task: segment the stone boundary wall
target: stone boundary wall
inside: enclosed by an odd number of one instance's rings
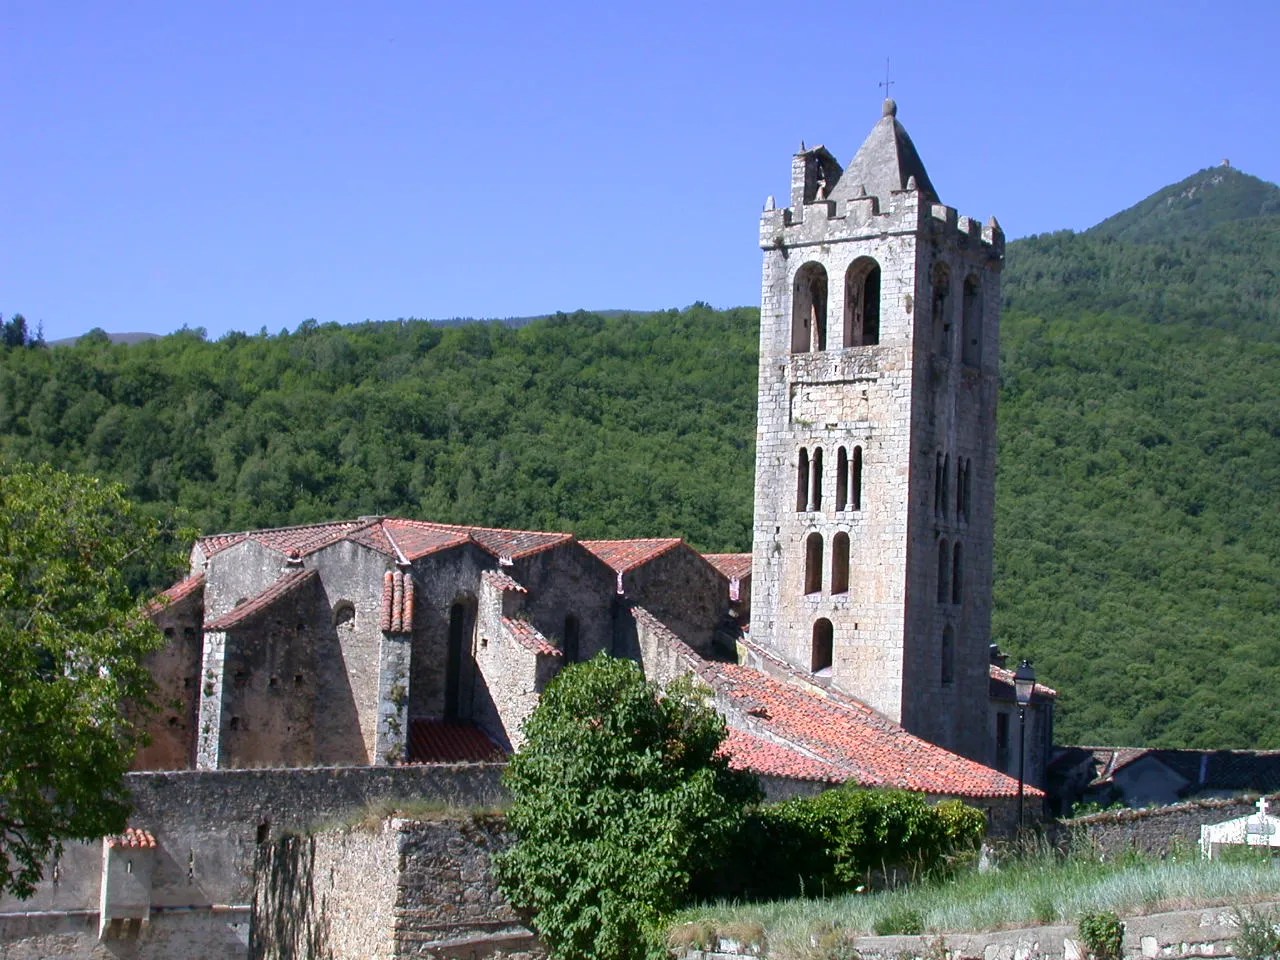
[[[531,960],[545,956],[532,933],[521,922],[498,890],[491,857],[507,845],[506,825],[502,817],[473,817],[418,821],[393,818],[378,823],[326,830],[303,836],[288,836],[259,848],[249,955],[253,960],[393,960],[415,956],[459,960]]]
[[[1246,796],[1227,799],[1199,799],[1162,807],[1108,811],[1068,820],[1058,821],[1053,827],[1052,836],[1057,843],[1080,842],[1091,844],[1106,854],[1116,855],[1135,850],[1158,856],[1169,853],[1172,845],[1195,847],[1199,844],[1201,825],[1221,822],[1256,812],[1256,798]]]
[[[908,936],[852,937],[826,955],[856,956],[864,960],[933,960],[947,957],[992,960],[1085,960],[1087,952],[1078,938],[1077,927],[1073,924],[1025,928],[981,933],[954,933]],[[1128,957],[1173,960],[1177,958],[1232,957],[1233,941],[1240,930],[1235,907],[1219,906],[1125,918],[1124,955]],[[689,950],[682,955],[681,960],[767,960],[769,953],[751,954]],[[1280,909],[1280,902],[1253,904],[1251,909],[1274,912]],[[742,949],[735,941],[720,940],[719,949],[732,951]]]
[[[397,767],[347,767],[130,773],[126,778],[135,806],[129,825],[150,830],[157,842],[150,891],[150,919],[121,929],[119,939],[98,941],[98,915],[102,865],[101,842],[68,845],[55,873],[51,868],[31,899],[0,898],[0,956],[78,958],[127,955],[137,960],[242,959],[247,956],[255,858],[259,846],[284,832],[300,832],[355,816],[371,805],[424,800],[460,807],[495,807],[504,803],[500,780],[503,764],[435,764]]]

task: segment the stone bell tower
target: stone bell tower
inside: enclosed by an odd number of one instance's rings
[[[761,314],[751,637],[823,684],[858,698],[925,739],[983,762],[992,762],[988,714],[988,649],[991,617],[998,344],[1003,234],[993,217],[985,227],[941,203],[892,100],[846,170],[820,145],[793,157],[790,206],[777,210],[771,197],[762,216],[760,239],[764,260]]]

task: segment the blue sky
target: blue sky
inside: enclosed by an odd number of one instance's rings
[[[1280,31],[1280,3],[1198,3],[587,3],[92,3],[3,0],[0,117],[0,313],[22,312],[52,339],[90,330],[167,332],[182,326],[274,332],[312,316],[321,322],[536,314],[559,310],[753,304],[759,299],[757,219],[766,195],[787,193],[790,158],[800,142],[823,143],[846,163],[879,116],[886,55],[900,112],[944,201],[984,220],[994,212],[1010,236],[1089,225],[1222,158],[1267,180],[1280,180],[1280,78],[1270,46]]]

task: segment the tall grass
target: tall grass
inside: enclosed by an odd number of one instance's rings
[[[1265,860],[1203,861],[1191,855],[1161,861],[1134,857],[1105,863],[1085,856],[1063,858],[1042,854],[1016,859],[988,872],[967,869],[946,880],[926,882],[883,892],[746,904],[715,904],[683,911],[676,923],[702,922],[721,929],[754,923],[764,928],[771,945],[802,945],[834,929],[849,935],[868,935],[885,926],[885,918],[916,914],[928,933],[983,931],[1040,924],[1075,923],[1082,914],[1112,910],[1124,916],[1214,905],[1239,905],[1280,897],[1280,869]]]

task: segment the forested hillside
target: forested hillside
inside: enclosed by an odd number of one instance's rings
[[[1033,237],[1010,244],[1005,278],[995,634],[1008,651],[1034,657],[1042,676],[1062,691],[1059,741],[1280,748],[1280,547],[1280,189],[1227,168],[1215,168],[1171,187],[1090,231]],[[681,535],[705,550],[750,548],[757,311],[690,309],[646,314],[556,316],[519,328],[480,323],[445,328],[415,321],[349,326],[304,324],[294,334],[225,337],[211,344],[196,330],[126,347],[92,335],[71,348],[11,345],[0,351],[0,458],[47,461],[120,480],[157,514],[178,510],[206,532],[385,512],[459,522],[572,530],[585,537]]]

